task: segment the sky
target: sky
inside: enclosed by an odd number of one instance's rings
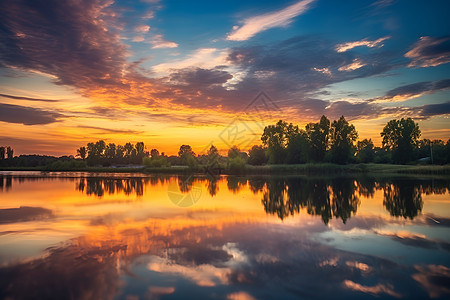
[[[245,150],[259,142],[264,127],[280,119],[302,126],[310,122],[317,122],[323,114],[333,121],[342,115],[356,126],[360,139],[371,138],[377,146],[381,144],[380,131],[389,120],[410,117],[419,123],[423,138],[448,140],[450,136],[450,24],[448,17],[450,1],[357,0],[353,1],[312,0],[292,1],[264,1],[78,0],[0,0],[0,145],[11,146],[17,154],[76,155],[76,148],[101,139],[108,143],[144,142],[148,150],[155,148],[167,154],[176,154],[180,145],[189,143],[196,153],[203,153],[213,143],[223,152],[234,144]]]

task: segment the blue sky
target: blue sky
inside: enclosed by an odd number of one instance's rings
[[[448,139],[450,135],[448,116],[450,112],[450,39],[448,15],[449,1],[337,1],[315,0],[289,1],[168,1],[161,0],[124,1],[25,1],[1,2],[0,35],[2,42],[0,50],[0,124],[8,129],[0,137],[0,144],[12,144],[20,152],[61,153],[87,141],[103,138],[108,141],[141,140],[175,149],[176,145],[171,141],[187,137],[200,148],[214,140],[233,118],[262,90],[280,107],[279,118],[302,125],[318,120],[323,113],[333,120],[342,115],[357,125],[360,138],[372,138],[377,144],[383,124],[392,118],[412,117],[421,124],[422,137]],[[31,141],[38,146],[32,149],[28,146]]]

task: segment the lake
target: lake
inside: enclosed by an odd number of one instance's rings
[[[133,174],[118,174],[15,172],[0,172],[0,299],[273,299],[354,299],[367,298],[450,299],[450,180],[427,177],[369,178],[296,176],[274,177],[238,177],[156,176]]]

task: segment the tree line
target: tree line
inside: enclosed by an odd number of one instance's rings
[[[380,134],[382,138],[382,147],[375,147],[371,139],[366,139],[356,142],[358,135],[355,126],[347,121],[344,116],[332,122],[323,115],[317,123],[308,123],[303,130],[295,125],[280,120],[274,125],[266,126],[261,138],[265,151],[267,161],[271,164],[295,164],[311,162],[330,162],[339,164],[356,163],[387,163],[404,164],[419,160],[427,161],[437,164],[443,164],[450,163],[450,139],[446,142],[439,140],[419,139],[421,132],[418,124],[410,118],[389,121],[384,127]],[[253,150],[262,150],[254,147]]]
[[[190,145],[181,145],[177,155],[168,156],[154,148],[147,152],[144,142],[133,143],[129,142],[122,145],[103,141],[91,142],[77,149],[76,159],[72,156],[63,156],[59,158],[49,156],[33,155],[22,155],[18,157],[13,156],[13,149],[9,147],[0,147],[0,166],[21,166],[25,167],[46,166],[50,168],[59,169],[81,168],[87,165],[92,166],[131,165],[143,165],[149,167],[165,167],[181,165],[187,166],[193,170],[199,170],[213,171],[227,169],[233,172],[241,172],[246,165],[322,163],[327,162],[340,164],[357,163],[384,163],[405,164],[415,162],[438,164],[450,164],[450,138],[446,143],[442,140],[419,139],[421,134],[419,125],[410,118],[406,118],[390,120],[384,127],[380,135],[382,139],[382,147],[376,147],[371,139],[365,139],[358,141],[358,133],[354,125],[349,123],[344,116],[331,122],[324,114],[317,123],[310,122],[302,129],[297,125],[280,120],[276,124],[265,127],[261,139],[261,145],[255,145],[247,152],[241,151],[237,145],[230,148],[226,156],[221,155],[215,146],[211,145],[206,154],[197,155]]]

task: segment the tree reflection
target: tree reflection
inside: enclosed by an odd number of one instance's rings
[[[194,181],[194,177],[191,175],[181,175],[183,176],[178,176],[178,184],[180,192],[184,194],[187,193],[188,193],[192,190],[192,186]]]
[[[396,181],[391,184],[387,184],[384,189],[384,197],[383,204],[392,216],[414,219],[422,210],[423,204],[422,196],[420,191],[420,187],[410,180],[402,180],[400,181]]]
[[[355,195],[356,187],[353,179],[337,179],[332,182],[331,186],[332,190],[332,210],[335,217],[339,218],[343,221],[344,225],[349,218],[350,218],[352,213],[355,214],[360,203],[359,198]]]
[[[219,190],[218,181],[220,177],[219,176],[211,175],[207,177],[207,190],[211,197],[213,197],[217,194]]]
[[[333,218],[341,219],[344,224],[355,214],[360,204],[360,195],[367,198],[373,197],[377,189],[383,189],[384,197],[383,205],[392,216],[414,219],[422,210],[423,204],[422,193],[431,194],[442,194],[449,191],[448,181],[442,180],[419,180],[409,179],[401,180],[397,179],[391,180],[383,179],[379,181],[371,178],[344,178],[312,179],[301,177],[270,177],[249,180],[250,189],[255,193],[262,190],[263,194],[261,201],[266,213],[275,214],[281,219],[297,214],[304,208],[308,214],[320,216],[326,225]]]
[[[78,182],[76,187],[78,191],[84,192],[88,195],[95,195],[99,197],[103,197],[105,193],[110,194],[116,194],[122,192],[126,195],[130,195],[134,194],[138,196],[142,196],[143,194],[145,184],[148,180],[141,178],[129,178],[125,179],[117,178],[109,178],[91,177],[89,178],[81,178]]]
[[[240,191],[247,183],[247,178],[243,177],[227,176],[227,185],[228,189],[234,193],[236,193]]]

